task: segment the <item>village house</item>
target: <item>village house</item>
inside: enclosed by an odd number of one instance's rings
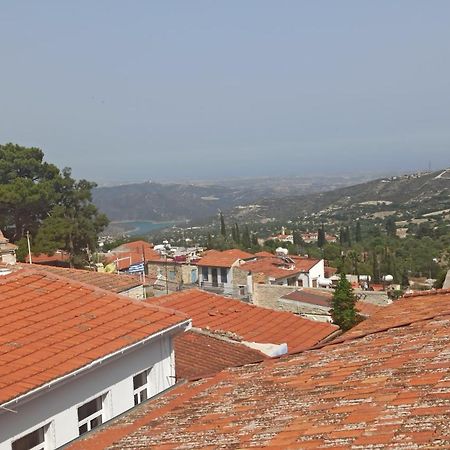
[[[286,232],[285,227],[282,227],[281,233],[276,235],[271,236],[266,240],[276,240],[281,242],[293,244],[294,243],[294,239],[293,234],[289,233],[288,235]]]
[[[310,243],[316,243],[318,240],[318,232],[307,232],[301,234],[301,237],[304,242],[309,244]],[[325,233],[325,238],[326,242],[330,243],[334,243],[337,242],[337,236],[327,233]]]
[[[199,254],[202,248],[191,248],[171,247],[167,249],[163,248],[160,250],[156,250],[161,246],[155,246],[155,250],[158,251],[158,255],[147,260],[148,276],[149,282],[153,290],[153,295],[158,296],[178,291],[184,288],[192,287],[198,283],[198,272],[197,261],[200,259]]]
[[[53,449],[62,446],[172,386],[175,381],[173,341],[174,336],[190,328],[191,321],[184,314],[122,296],[64,277],[27,267],[16,268],[0,279],[0,450]]]
[[[150,259],[159,257],[159,253],[153,249],[154,245],[145,241],[140,240],[126,243],[125,243],[111,250],[103,255],[106,265],[105,270],[111,272],[113,271],[127,273],[143,273],[145,269],[145,262]]]
[[[15,245],[10,243],[8,239],[4,235],[0,229],[0,262],[6,264],[16,264],[16,251],[18,247]]]
[[[202,258],[197,263],[199,271],[199,286],[203,289],[234,296],[239,296],[245,293],[246,286],[247,282],[239,284],[235,283],[233,279],[234,273],[232,269],[237,266],[243,261],[254,258],[253,254],[237,249],[224,250],[226,251],[208,250]]]
[[[323,259],[315,259],[286,254],[272,255],[267,255],[260,253],[259,256],[255,255],[253,259],[244,261],[233,267],[233,281],[236,286],[240,287],[238,291],[241,297],[246,298],[251,301],[255,289],[255,285],[261,284],[297,287],[318,287],[321,282],[325,279],[325,268]]]
[[[450,318],[449,313],[450,291],[442,291],[429,295],[406,298],[393,303],[335,340],[296,354],[222,371],[214,376],[177,386],[154,401],[142,404],[131,414],[126,414],[69,445],[70,450],[130,449],[143,448],[248,448],[295,449],[347,448],[370,449],[416,449],[449,448],[448,417],[450,413],[449,336]]]

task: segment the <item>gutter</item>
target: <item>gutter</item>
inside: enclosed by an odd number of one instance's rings
[[[51,389],[75,377],[91,370],[115,357],[120,356],[131,351],[140,346],[160,337],[165,334],[169,334],[179,328],[184,328],[184,331],[188,331],[192,326],[192,322],[190,318],[181,322],[159,331],[154,334],[150,335],[143,339],[120,349],[110,354],[97,359],[82,367],[33,389],[15,398],[4,403],[0,404],[0,409],[8,411],[8,406],[12,406],[24,400],[27,401],[34,397],[40,395],[42,391]]]

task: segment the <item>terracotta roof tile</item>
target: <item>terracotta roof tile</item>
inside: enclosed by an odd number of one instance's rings
[[[254,342],[278,344],[288,343],[288,351],[295,351],[313,346],[337,331],[338,327],[327,323],[313,322],[288,312],[276,311],[252,305],[241,301],[196,289],[192,289],[148,300],[148,303],[162,305],[180,311],[193,319],[193,326],[218,332],[223,331],[235,333],[243,340]]]
[[[260,352],[237,342],[226,340],[220,336],[217,336],[193,329],[175,337],[175,349],[176,375],[178,380],[185,379],[198,379],[206,376],[210,376],[228,367],[239,366],[264,360],[268,357]]]
[[[254,273],[262,273],[270,277],[277,279],[295,276],[300,273],[307,272],[321,260],[304,258],[293,256],[288,257],[292,263],[286,262],[288,260],[278,257],[272,255],[271,257],[260,257],[255,261],[245,262],[239,266],[242,270]]]
[[[89,363],[173,325],[187,321],[187,317],[177,312],[129,299],[100,289],[51,274],[46,271],[23,268],[9,275],[0,278],[0,316],[2,324],[0,328],[0,403],[4,403],[44,384],[69,373]]]
[[[131,275],[106,273],[85,270],[64,268],[53,266],[37,266],[33,269],[44,271],[72,280],[84,283],[113,292],[118,293],[143,285],[139,278]]]
[[[388,307],[382,307],[368,319],[362,322],[352,329],[345,333],[344,337],[355,337],[364,334],[404,325],[419,320],[425,320],[440,313],[450,312],[450,290],[443,290],[439,291],[425,291],[425,293],[406,296],[396,301]]]
[[[254,255],[244,251],[237,249],[231,249],[229,250],[221,251],[211,250],[206,253],[197,263],[198,266],[219,267],[230,267],[237,261],[241,259],[248,259],[254,257]]]
[[[87,435],[70,446],[72,450],[152,448],[211,448],[332,449],[345,448],[366,449],[370,448],[409,449],[450,448],[448,421],[450,414],[450,376],[449,372],[450,332],[450,313],[442,307],[426,318],[422,313],[424,298],[409,299],[408,311],[412,314],[410,324],[397,325],[384,331],[374,329],[344,340],[323,345],[318,349],[305,351],[297,355],[226,370],[213,377],[179,386],[157,399],[142,404],[128,414],[113,421],[104,428]],[[427,299],[430,308],[436,303],[450,303],[449,293],[442,299]],[[395,304],[384,309],[398,311]]]

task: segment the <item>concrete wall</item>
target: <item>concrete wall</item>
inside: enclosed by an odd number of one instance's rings
[[[309,304],[281,298],[282,297],[296,290],[296,288],[290,286],[255,284],[252,299],[252,303],[259,306],[281,311],[285,311],[292,312],[312,320],[324,322],[330,322],[329,308]]]
[[[143,285],[141,285],[132,288],[128,290],[120,292],[120,294],[134,299],[141,300],[145,298],[144,295],[144,289]]]
[[[81,375],[75,376],[61,385],[45,390],[45,392],[26,402],[21,402],[9,407],[17,413],[0,410],[0,450],[11,450],[11,443],[19,437],[47,424],[51,424],[48,436],[50,440],[48,448],[57,448],[78,437],[79,433],[78,428],[77,408],[88,401],[101,395],[106,394],[103,411],[103,421],[110,419],[134,407],[133,384],[133,376],[151,367],[149,378],[149,396],[153,396],[174,384],[175,378],[174,355],[172,348],[172,340],[170,336],[162,337],[143,345],[135,350],[117,357],[112,361],[97,366],[89,372]]]
[[[273,309],[278,310],[282,309],[279,304],[279,301],[281,297],[290,293],[296,290],[296,288],[289,286],[274,285],[262,284],[253,284],[253,294],[251,300],[252,303],[256,305]]]

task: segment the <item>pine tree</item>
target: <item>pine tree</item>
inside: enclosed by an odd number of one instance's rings
[[[350,283],[346,278],[345,274],[341,272],[341,277],[333,294],[331,315],[334,323],[338,325],[344,332],[348,330],[357,324],[359,320],[355,305],[356,303],[356,297]]]

